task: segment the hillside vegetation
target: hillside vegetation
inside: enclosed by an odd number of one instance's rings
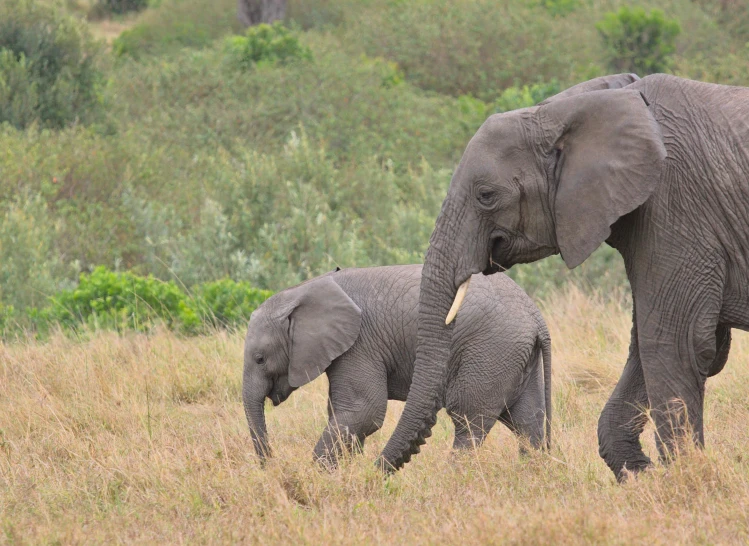
[[[74,287],[80,274],[98,266],[176,281],[185,287],[226,277],[274,291],[335,267],[420,262],[452,172],[469,138],[489,114],[533,104],[567,86],[610,71],[599,22],[629,3],[603,0],[487,1],[314,0],[289,2],[289,39],[307,53],[278,60],[261,48],[244,62],[237,61],[234,1],[163,0],[142,11],[102,18],[100,2],[2,1],[0,80],[0,219],[0,304],[13,307],[21,324],[26,309],[42,308],[58,290]],[[745,41],[749,16],[738,2],[671,0],[636,4],[646,10],[657,7],[680,28],[667,64],[678,75],[732,84],[749,83]],[[625,284],[620,259],[606,246],[574,273],[567,272],[558,257],[510,272],[530,292],[541,296],[570,279],[606,290]],[[68,49],[28,49],[40,31]],[[118,24],[127,29],[109,45],[91,38]],[[61,66],[77,58],[76,71],[45,72],[35,72],[39,66]],[[58,106],[69,89],[78,89],[79,102]]]

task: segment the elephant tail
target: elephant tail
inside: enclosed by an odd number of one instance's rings
[[[542,323],[539,335],[539,340],[541,348],[543,363],[544,394],[545,398],[545,429],[546,435],[545,442],[547,450],[551,448],[551,434],[552,412],[551,377],[552,364],[551,349],[551,338],[546,325]]]

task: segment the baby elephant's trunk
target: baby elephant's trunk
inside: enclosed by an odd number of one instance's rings
[[[268,444],[263,402],[249,406],[245,404],[245,411],[249,426],[254,447],[259,458],[263,461],[271,455],[270,448]]]
[[[270,448],[268,442],[264,408],[265,408],[265,400],[267,393],[260,385],[254,384],[250,384],[245,380],[243,387],[243,402],[246,416],[250,430],[253,443],[256,452],[259,458],[263,461],[271,455]]]

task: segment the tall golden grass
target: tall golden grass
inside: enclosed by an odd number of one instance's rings
[[[507,430],[498,425],[480,450],[451,454],[452,426],[443,413],[427,446],[404,470],[385,481],[371,465],[393,428],[403,404],[392,403],[384,429],[370,438],[362,455],[345,460],[337,472],[322,471],[311,461],[311,450],[326,421],[326,386],[321,379],[295,393],[284,405],[268,409],[269,428],[276,456],[262,469],[255,459],[241,406],[242,334],[222,334],[187,340],[166,332],[151,336],[99,333],[88,342],[74,342],[60,336],[45,344],[0,345],[0,542],[137,543],[461,544],[468,541],[492,544],[601,544],[746,543],[749,539],[749,366],[749,338],[737,333],[730,362],[720,376],[709,380],[706,410],[707,449],[690,450],[668,468],[661,466],[620,487],[597,454],[596,421],[626,357],[630,326],[628,306],[569,289],[545,301],[543,310],[553,336],[554,374],[554,446],[552,452],[519,456],[517,442]],[[647,451],[654,456],[651,427],[642,438]]]

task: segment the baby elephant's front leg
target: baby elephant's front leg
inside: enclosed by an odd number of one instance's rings
[[[344,391],[340,386],[334,389],[334,381],[332,377],[329,404],[329,421],[314,450],[314,457],[316,461],[329,469],[336,468],[340,457],[344,453],[360,452],[363,447],[365,438],[375,432],[382,426],[387,408],[387,394],[386,385],[370,385],[368,389],[352,391],[348,385]]]

